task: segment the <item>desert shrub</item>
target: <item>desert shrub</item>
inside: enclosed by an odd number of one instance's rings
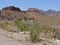
[[[6,29],[8,29],[9,25],[9,23],[7,22],[0,22],[0,27]]]
[[[34,42],[35,43],[39,41],[39,36],[41,35],[43,36],[41,37],[53,39],[53,38],[56,39],[54,38],[59,39],[60,39],[60,34],[59,36],[60,32],[60,29],[57,29],[49,26],[43,25],[42,25],[36,21],[34,20],[32,25],[31,23],[31,26],[26,27],[26,24],[21,20],[15,20],[14,23],[21,31],[26,31],[27,28],[29,32],[30,30],[30,38],[31,42]],[[45,35],[42,35],[43,33]]]
[[[38,42],[39,38],[40,37],[38,37],[40,32],[42,29],[42,28],[37,22],[33,22],[33,25],[30,27],[29,28],[30,34],[31,42],[35,42],[34,43]]]
[[[44,38],[55,39],[60,39],[60,29],[47,26],[43,25],[43,27],[42,32],[39,33],[43,34],[41,33],[45,34],[43,36]]]
[[[25,16],[24,15],[24,20],[27,21],[27,17]]]
[[[57,28],[53,29],[53,37],[55,40],[55,38],[60,40],[60,29],[55,29]]]
[[[17,27],[18,29],[19,27],[20,31],[26,31],[26,24],[21,20],[16,19],[15,21],[14,19],[14,23]]]

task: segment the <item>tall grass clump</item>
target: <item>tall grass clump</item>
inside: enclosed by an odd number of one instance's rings
[[[15,21],[14,19],[14,23],[20,31],[26,31],[26,24],[21,20],[16,19]]]
[[[30,36],[31,42],[35,42],[34,43],[38,42],[39,38],[40,37],[38,37],[40,32],[42,29],[40,25],[38,25],[40,24],[34,21],[32,26],[30,27],[29,28],[30,32]]]

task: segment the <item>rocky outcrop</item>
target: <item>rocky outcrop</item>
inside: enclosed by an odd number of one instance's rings
[[[35,8],[30,8],[26,11],[31,12],[39,12],[40,14],[40,10]]]
[[[4,8],[1,10],[10,10],[17,11],[21,11],[18,7],[10,6]]]

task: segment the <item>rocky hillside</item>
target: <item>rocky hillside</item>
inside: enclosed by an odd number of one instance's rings
[[[11,6],[7,7],[6,7],[1,10],[0,11],[0,20],[9,20],[10,21],[16,19],[23,19],[25,15],[27,18],[28,19],[30,19],[30,15],[29,17],[30,13],[29,15],[30,12],[33,13],[39,14],[40,12],[38,9],[34,8],[30,8],[26,11],[23,11],[17,7]],[[32,18],[32,17],[31,16],[31,18]]]
[[[60,24],[60,11],[57,11],[49,9],[48,11],[45,11],[34,8],[29,8],[25,11],[22,11],[20,8],[12,6],[10,6],[2,8],[2,10],[0,10],[0,21],[5,20],[5,21],[9,20],[7,21],[12,21],[16,19],[22,19],[26,17],[28,20],[32,20],[30,19],[36,20],[43,24],[53,25],[57,24],[56,25]]]

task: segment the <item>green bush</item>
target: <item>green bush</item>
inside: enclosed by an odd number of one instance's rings
[[[19,27],[20,31],[26,31],[26,25],[22,20],[18,20],[18,19],[14,21],[14,23],[17,27],[18,29]]]

